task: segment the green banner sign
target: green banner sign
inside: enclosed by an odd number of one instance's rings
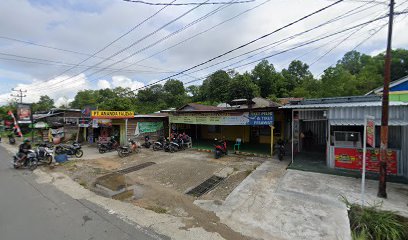
[[[194,124],[205,125],[248,125],[252,126],[261,125],[273,125],[274,121],[274,116],[273,112],[246,112],[242,113],[226,113],[218,114],[220,113],[198,114],[192,115],[186,114],[169,116],[170,123]]]
[[[163,122],[139,122],[137,128],[138,126],[139,133],[147,133],[156,132],[162,129],[163,129]]]

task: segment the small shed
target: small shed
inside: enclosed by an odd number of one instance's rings
[[[284,109],[290,109],[292,112],[292,162],[299,158],[298,157],[311,152],[320,153],[325,164],[331,168],[338,168],[354,170],[360,170],[361,168],[364,117],[368,115],[375,117],[375,147],[372,148],[368,147],[367,159],[367,171],[378,172],[379,162],[380,130],[381,120],[381,96],[367,96],[330,98],[314,99],[291,102],[291,104],[281,107]],[[408,177],[408,102],[395,101],[391,101],[389,109],[389,130],[388,173],[401,176]]]

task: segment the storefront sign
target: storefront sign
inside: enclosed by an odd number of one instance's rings
[[[86,118],[79,118],[78,125],[78,127],[82,127],[87,128],[89,127],[89,124],[90,120]]]
[[[362,166],[363,150],[355,148],[335,148],[334,152],[335,162],[335,167],[341,168],[361,170]],[[366,170],[373,172],[379,172],[380,154],[380,150],[376,148],[372,149],[367,149],[366,158]],[[397,174],[397,159],[398,155],[396,150],[388,150],[387,155],[387,173],[392,174]]]
[[[367,144],[371,146],[371,147],[375,147],[375,126],[374,119],[367,119],[366,128],[366,134],[367,134],[366,138]]]
[[[92,126],[93,128],[104,127],[111,127],[112,125],[112,120],[110,119],[93,119],[92,122]]]
[[[183,115],[169,116],[170,123],[196,124],[203,125],[249,125],[253,126],[257,125],[260,126],[264,126],[273,125],[274,121],[274,117],[273,112],[254,112],[250,113],[246,112],[247,113],[229,113],[215,114],[217,113],[209,114]]]
[[[134,112],[130,111],[92,111],[91,113],[91,117],[92,119],[96,118],[101,119],[125,119],[134,118]]]
[[[163,129],[163,122],[138,122],[139,133],[149,133],[156,132]]]
[[[31,123],[31,108],[30,104],[18,104],[17,107],[17,112],[18,122],[21,123]]]

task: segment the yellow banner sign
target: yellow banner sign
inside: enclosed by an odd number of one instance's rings
[[[134,118],[134,112],[130,111],[92,111],[91,114],[91,118],[94,119],[94,118],[101,119],[125,119]]]

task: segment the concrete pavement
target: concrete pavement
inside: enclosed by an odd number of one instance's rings
[[[33,173],[27,170],[14,170],[10,164],[11,156],[2,146],[7,143],[1,143],[0,149],[0,231],[2,240],[19,240],[23,239],[40,240],[49,240],[62,239],[75,240],[82,239],[86,240],[91,239],[115,239],[126,240],[135,239],[140,240],[163,239],[167,238],[157,234],[151,230],[126,222],[95,204],[83,199],[75,199],[60,191],[50,184],[38,184]]]
[[[281,187],[283,181],[292,181],[286,178],[288,162],[281,162],[275,159],[264,163],[260,166],[239,185],[222,203],[203,200],[198,200],[194,203],[205,209],[214,211],[221,220],[224,223],[233,229],[256,239],[301,239],[328,240],[337,239],[346,240],[351,239],[349,223],[346,206],[336,199],[324,199],[306,192],[302,192]]]

